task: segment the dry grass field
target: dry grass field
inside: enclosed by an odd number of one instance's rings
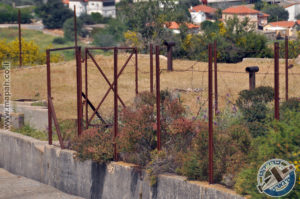
[[[192,113],[195,113],[199,108],[198,95],[204,104],[207,100],[208,73],[202,71],[207,71],[207,63],[184,60],[174,60],[174,69],[181,71],[166,72],[167,63],[165,59],[161,57],[161,89],[177,90],[183,100],[184,104],[190,107]],[[250,60],[235,64],[218,64],[218,70],[223,72],[218,72],[219,84],[219,94],[220,106],[224,108],[226,104],[225,96],[229,96],[230,100],[234,101],[241,90],[249,88],[249,82],[248,75],[245,71],[245,67],[255,65],[261,67],[256,77],[256,85],[274,86],[274,64],[272,60],[260,60]],[[54,105],[59,119],[71,119],[76,118],[76,79],[75,60],[72,61],[53,64],[51,69],[52,75],[52,91],[54,99]],[[46,99],[46,66],[37,66],[32,68],[14,69],[11,70],[11,87],[12,99]],[[93,104],[97,106],[108,87],[106,82],[90,59],[88,60],[88,73],[89,81],[88,85],[89,91],[89,97]],[[127,106],[131,104],[135,95],[134,62],[134,57],[124,71],[119,80],[119,94]],[[139,55],[139,91],[149,91],[149,55]],[[290,71],[290,90],[289,88],[290,97],[300,97],[300,66],[294,66]],[[96,55],[96,59],[99,64],[107,75],[111,82],[113,81],[113,56]],[[101,114],[108,116],[113,112],[113,92],[111,92],[100,110]],[[284,98],[285,87],[284,70],[284,63],[280,61],[280,97]],[[119,55],[118,64],[119,62],[119,70],[129,55],[124,53]],[[1,85],[3,85],[3,71],[1,71],[0,78]],[[85,88],[84,79],[83,80],[83,89]],[[2,86],[0,92],[4,92]]]

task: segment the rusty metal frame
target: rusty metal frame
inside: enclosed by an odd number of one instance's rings
[[[89,127],[91,122],[95,115],[103,122],[102,118],[98,112],[101,106],[110,92],[111,90],[115,93],[118,100],[123,105],[121,106],[126,107],[125,103],[124,102],[115,90],[114,88],[116,80],[118,79],[132,58],[135,53],[135,84],[136,86],[135,91],[137,95],[138,93],[138,73],[137,48],[123,47],[91,47],[85,49],[85,93],[82,93],[82,95],[85,95],[86,100],[90,102],[89,103],[85,103],[85,111],[86,123],[85,127],[87,128]],[[91,53],[92,50],[112,50],[116,51],[116,55],[114,55],[114,62],[114,67],[118,67],[115,64],[117,64],[118,55],[118,51],[119,49],[124,50],[131,50],[133,51],[127,59],[123,66],[122,66],[120,70],[116,75],[116,79],[111,83],[97,62],[94,57]],[[88,97],[88,67],[88,63],[87,61],[89,57],[105,80],[109,87],[102,99],[101,98],[100,102],[95,109],[95,107],[90,101]],[[88,109],[89,105],[92,109],[93,113],[89,119],[88,113]]]
[[[52,134],[53,136],[52,127],[52,118],[55,125],[59,140],[61,148],[63,149],[64,148],[63,141],[61,136],[61,132],[59,126],[52,100],[51,85],[51,66],[50,62],[51,52],[56,51],[70,50],[74,50],[75,52],[76,64],[76,68],[77,90],[77,126],[78,136],[81,135],[82,129],[82,120],[83,116],[82,109],[82,95],[81,97],[82,89],[82,80],[81,53],[81,47],[75,47],[70,47],[51,49],[47,49],[46,52],[47,77],[47,89],[48,111],[48,141],[49,145],[52,145]]]
[[[215,39],[214,44],[214,83],[215,99],[215,115],[219,114],[218,113],[218,76],[217,61],[217,42]]]
[[[19,66],[21,67],[23,65],[22,62],[22,40],[21,25],[21,11],[22,10],[18,9],[18,32],[19,48]]]
[[[287,35],[285,38],[285,83],[286,89],[285,89],[286,91],[285,95],[286,101],[289,99],[288,94],[289,86],[288,82],[289,84],[288,75],[288,69],[289,65],[288,67],[289,51],[289,39]]]
[[[275,113],[274,111],[274,116],[276,120],[279,120],[279,87],[279,44],[280,43],[276,42],[274,44],[274,99],[275,101],[274,106]]]
[[[120,76],[134,55],[135,55],[135,93],[138,94],[138,53],[137,48],[123,47],[91,47],[85,49],[85,93],[82,92],[82,96],[85,96],[86,103],[85,104],[86,129],[87,128],[92,125],[90,123],[96,114],[102,122],[106,122],[102,118],[100,114],[98,113],[99,109],[105,100],[111,90],[114,92],[114,122],[113,126],[114,138],[114,160],[118,162],[118,157],[116,139],[118,135],[118,102],[119,100],[123,107],[126,107],[125,104],[118,94],[118,80]],[[90,58],[98,70],[105,80],[109,87],[105,94],[96,108],[94,106],[88,99],[88,58]],[[114,50],[114,79],[112,83],[109,80],[91,53],[92,50]],[[132,52],[129,56],[124,64],[118,72],[118,50],[132,50]],[[88,110],[89,105],[93,109],[93,113],[89,119]]]
[[[161,149],[161,125],[160,118],[161,120],[160,109],[160,62],[159,58],[160,52],[160,47],[158,46],[157,45],[155,49],[156,67],[156,105],[157,113],[156,117],[157,135],[157,150],[160,151]]]
[[[213,82],[212,55],[212,44],[209,44],[208,47],[208,53],[209,57],[208,66],[208,109],[209,123],[208,128],[209,126],[209,184],[213,184],[214,183],[213,174]]]

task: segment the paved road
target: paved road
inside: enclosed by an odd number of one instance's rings
[[[26,29],[37,30],[42,31],[44,27],[43,24],[39,23],[34,23],[36,24],[22,24],[21,27]],[[6,28],[13,27],[17,28],[18,26],[18,24],[0,24],[0,28]]]
[[[52,187],[38,182],[21,176],[16,176],[1,168],[0,169],[0,199],[81,199],[83,198],[73,196],[62,192]]]

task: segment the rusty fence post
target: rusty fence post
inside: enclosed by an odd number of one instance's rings
[[[150,92],[153,93],[153,44],[150,44]]]
[[[21,26],[21,12],[19,8],[18,13],[18,33],[19,37],[18,35],[19,39],[19,65],[21,68],[22,64],[22,41]]]
[[[46,57],[47,73],[47,92],[48,108],[48,141],[49,145],[52,145],[52,116],[51,107],[49,101],[49,97],[51,100],[51,78],[50,61],[50,51],[48,50],[46,50]]]
[[[77,22],[76,9],[76,5],[74,5],[74,35],[75,39],[74,37],[75,41],[75,47],[77,47]]]
[[[288,88],[289,90],[288,83],[288,66],[289,52],[289,48],[288,50],[289,43],[288,36],[286,36],[285,39],[285,77],[286,83],[285,81],[286,87],[286,100],[288,100]]]
[[[138,50],[136,46],[135,51],[135,77],[136,91],[136,96],[138,93]]]
[[[218,111],[218,77],[217,72],[218,74],[217,69],[217,42],[215,39],[214,44],[214,84],[215,82],[214,86],[215,90],[214,88],[215,92],[215,115],[217,115]]]
[[[80,136],[82,131],[83,110],[82,107],[82,75],[81,58],[81,47],[77,47],[75,48],[76,58],[76,62],[77,86],[77,120],[78,136]]]
[[[88,65],[87,63],[88,59],[87,54],[88,50],[89,49],[85,48],[85,58],[84,56],[85,60],[85,93],[86,97],[85,102],[86,100],[85,107],[86,111],[85,109],[86,123],[86,129],[88,129],[89,125],[88,119],[89,121],[88,114],[88,68],[87,70]]]
[[[209,44],[208,49],[209,58],[208,69],[208,103],[209,101],[208,106],[209,124],[209,184],[212,184],[213,182],[213,109],[213,90],[212,92],[213,85],[213,81],[212,62],[212,44]]]
[[[275,108],[275,119],[278,120],[279,120],[279,46],[278,42],[275,42],[274,45],[274,71],[275,69],[274,76],[274,90]]]
[[[113,84],[114,88],[114,160],[117,161],[118,161],[117,149],[116,142],[116,138],[118,134],[118,97],[117,99],[118,91],[118,49],[116,46],[114,49],[114,86]]]
[[[156,121],[157,119],[157,150],[160,151],[161,149],[161,134],[160,117],[160,62],[159,58],[160,50],[159,46],[156,46],[156,52],[155,50],[156,58],[156,102],[157,116]]]

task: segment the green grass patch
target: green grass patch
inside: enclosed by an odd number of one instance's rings
[[[41,31],[35,30],[22,29],[22,38],[27,41],[33,41],[38,44],[41,50],[44,51],[49,48],[61,48],[65,47],[74,46],[74,42],[70,41],[67,41],[63,44],[61,44],[53,43],[53,40],[58,37],[57,36],[53,36],[51,35],[45,34]],[[15,40],[18,36],[18,28],[14,27],[10,28],[1,28],[0,31],[0,38],[4,39],[9,42]],[[62,54],[63,56],[65,61],[71,60],[74,59],[74,52],[71,50],[66,50],[68,51],[64,51],[56,52]],[[79,42],[79,46],[83,44]]]
[[[30,127],[29,125],[25,125],[25,126],[19,129],[14,129],[13,131],[17,133],[19,133],[23,135],[32,137],[42,141],[47,141],[48,139],[48,134],[45,132],[39,131]],[[53,135],[53,140],[58,140],[58,139],[56,134]]]
[[[36,101],[38,102],[34,102],[30,105],[33,106],[39,106],[46,107],[46,106],[45,102],[41,101]]]

